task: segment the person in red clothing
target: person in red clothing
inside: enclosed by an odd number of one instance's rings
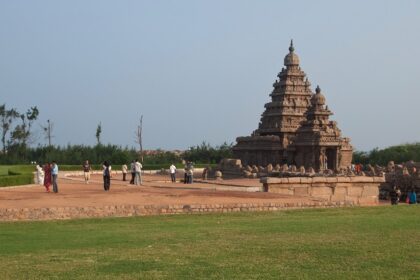
[[[50,192],[50,190],[49,188],[51,184],[51,168],[50,163],[46,163],[43,167],[44,173],[44,185],[46,189],[46,192]]]

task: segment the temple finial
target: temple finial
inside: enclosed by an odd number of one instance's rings
[[[293,39],[291,39],[291,41],[289,49],[290,52],[294,52],[295,48],[294,50],[293,41]]]
[[[319,86],[318,84],[316,88],[316,92],[318,95],[321,91],[320,87]]]

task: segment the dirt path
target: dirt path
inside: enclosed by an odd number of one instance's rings
[[[170,183],[168,176],[150,175],[144,176],[144,186],[138,186],[129,185],[118,175],[113,177],[111,183],[111,189],[108,193],[103,190],[101,176],[93,175],[90,184],[85,184],[82,178],[59,178],[59,193],[46,193],[43,186],[28,186],[9,188],[0,188],[0,208],[14,209],[56,207],[73,207],[119,205],[168,205],[191,204],[211,204],[285,202],[307,202],[315,200],[307,197],[293,197],[269,193],[238,191],[238,188],[257,187],[261,185],[257,180],[242,179],[232,180],[230,184],[224,181],[225,187],[230,187],[232,190],[215,190],[221,186],[210,183],[196,183],[187,185],[180,183]]]

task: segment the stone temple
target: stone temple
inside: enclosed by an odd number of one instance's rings
[[[286,164],[312,168],[317,171],[345,169],[351,165],[353,151],[349,138],[342,137],[335,121],[330,121],[329,117],[333,114],[326,104],[326,99],[318,86],[313,94],[311,90],[309,81],[299,65],[299,58],[295,52],[292,40],[288,52],[284,59],[285,66],[277,76],[279,79],[274,82],[271,96],[271,102],[265,104],[265,110],[261,118],[258,128],[250,136],[237,138],[237,143],[233,149],[235,158],[241,159],[242,165],[250,165],[265,166],[269,164]]]

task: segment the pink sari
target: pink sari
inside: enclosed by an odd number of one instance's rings
[[[49,191],[49,188],[51,184],[51,169],[49,165],[47,163],[43,168],[45,176],[44,179],[44,185],[47,191]]]

